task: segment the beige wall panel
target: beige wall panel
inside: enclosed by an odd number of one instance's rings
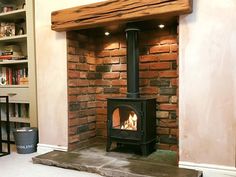
[[[198,0],[194,0],[193,11],[192,15],[188,15],[180,17],[179,34],[180,53],[179,57],[180,65],[179,69],[180,87],[180,102],[179,107],[180,114],[179,118],[180,132],[180,161],[199,163],[212,164],[231,166],[235,166],[235,141],[236,133],[235,122],[236,116],[235,112],[236,110],[235,99],[236,89],[235,85],[236,81],[236,18],[236,0],[216,0],[212,1]]]

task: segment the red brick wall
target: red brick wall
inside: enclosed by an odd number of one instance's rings
[[[107,111],[106,98],[111,97],[115,97],[126,96],[126,48],[125,35],[121,34],[113,36],[95,37],[90,39],[86,37],[72,32],[67,33],[68,43],[68,72],[69,130],[69,147],[72,148],[78,144],[94,136],[106,136],[106,129]],[[157,126],[158,142],[157,147],[161,149],[166,149],[177,150],[178,138],[178,98],[177,94],[178,90],[178,53],[177,34],[170,29],[165,29],[167,30],[140,32],[140,92],[142,97],[157,97]]]
[[[69,149],[73,149],[77,146],[79,142],[82,142],[96,135],[96,88],[93,84],[94,80],[88,78],[89,73],[94,71],[95,65],[95,57],[94,53],[93,42],[84,36],[79,35],[73,32],[69,32],[67,35],[67,56],[68,60],[67,64],[68,72],[68,119],[69,117],[68,123],[69,127],[68,131],[69,141]]]

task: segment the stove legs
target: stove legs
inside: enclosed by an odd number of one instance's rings
[[[147,146],[149,145],[144,144],[146,145],[141,145],[141,151],[143,156],[149,155],[148,154],[148,147]]]
[[[111,141],[109,137],[107,140],[107,142],[106,151],[109,152],[111,147],[112,142]]]
[[[153,141],[147,144],[141,144],[137,145],[139,144],[136,145],[140,147],[142,156],[146,156],[155,151],[155,147],[156,141]],[[106,151],[109,152],[111,151],[111,148],[112,142],[111,138],[107,138]],[[116,141],[117,147],[118,148],[124,147],[122,146],[125,144],[129,144],[127,143],[121,143],[118,141],[117,143]]]
[[[141,151],[143,156],[146,156],[155,151],[155,147],[156,141],[153,141],[147,144],[142,144],[141,147]]]

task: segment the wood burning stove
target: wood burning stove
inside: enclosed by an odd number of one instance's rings
[[[138,36],[139,30],[135,28],[129,28],[126,30],[127,48],[127,98],[108,98],[108,123],[107,127],[108,131],[107,146],[107,151],[109,151],[111,147],[112,142],[114,141],[121,144],[128,144],[140,146],[143,155],[147,155],[151,153],[154,149],[156,142],[156,98],[139,98],[139,57],[138,40]]]
[[[112,141],[123,144],[129,144],[141,146],[140,147],[143,155],[147,155],[154,150],[155,145],[156,141],[156,135],[155,131],[156,127],[155,115],[156,109],[156,99],[140,98],[109,98],[108,101],[108,135],[107,150],[109,152]]]

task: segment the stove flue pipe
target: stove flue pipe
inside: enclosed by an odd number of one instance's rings
[[[139,29],[133,28],[128,28],[125,30],[126,34],[127,52],[127,97],[130,98],[139,98],[139,48],[138,37]]]

